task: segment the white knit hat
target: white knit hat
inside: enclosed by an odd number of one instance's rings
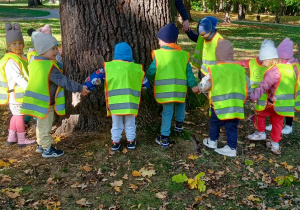
[[[278,53],[278,52],[273,41],[266,39],[265,39],[262,44],[260,49],[259,56],[259,60],[261,61],[270,59],[279,58]]]
[[[41,55],[45,53],[49,50],[54,46],[58,46],[58,42],[57,41],[52,35],[41,33],[37,33],[36,35],[35,33],[34,46],[34,47],[38,54]]]

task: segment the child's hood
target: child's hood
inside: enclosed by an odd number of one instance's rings
[[[133,57],[132,50],[130,46],[125,42],[120,42],[122,43],[118,43],[115,47],[114,54],[114,60],[119,60],[131,62],[134,62]]]

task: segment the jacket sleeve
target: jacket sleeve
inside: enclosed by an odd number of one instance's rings
[[[194,31],[190,29],[190,30],[186,32],[186,33],[189,38],[190,39],[195,42],[197,42],[198,38],[199,35],[194,32]]]
[[[265,73],[263,81],[259,83],[259,87],[255,89],[251,95],[250,96],[250,100],[253,101],[257,100],[266,92],[277,82],[278,78],[277,78],[278,76],[274,71],[278,70],[276,66],[273,67],[273,68],[269,70]],[[274,68],[276,68],[277,69],[272,69]]]
[[[245,68],[249,68],[249,64],[250,60],[243,60],[239,61],[236,61],[236,63],[244,67]]]
[[[25,90],[26,90],[28,83],[22,75],[20,71],[20,67],[19,66],[13,59],[9,59],[6,64],[5,69],[5,73],[6,71],[7,78],[11,78],[16,84],[20,86]]]
[[[187,77],[188,87],[192,88],[196,86],[197,86],[197,84],[194,74],[192,70],[192,68],[190,64],[190,63],[187,64],[186,73]]]
[[[83,85],[88,87],[89,90],[92,90],[96,88],[96,86],[97,86],[104,82],[105,76],[105,74],[104,67],[94,72],[87,78],[83,84]]]
[[[50,76],[50,81],[57,85],[58,86],[63,88],[71,92],[81,92],[83,87],[83,86],[71,80],[70,80],[64,75],[55,67],[52,67],[52,70]]]
[[[188,13],[182,0],[175,0],[175,5],[177,9],[184,21],[188,19],[189,19]]]
[[[149,80],[151,81],[155,78],[156,70],[157,70],[156,67],[156,63],[155,56],[153,53],[153,60],[146,72],[146,73],[145,77]]]

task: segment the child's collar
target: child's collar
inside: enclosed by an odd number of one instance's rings
[[[182,50],[182,48],[178,45],[175,43],[170,43],[168,44],[167,44],[163,46],[162,47],[166,46],[164,47],[169,47],[175,49],[179,51],[180,50]]]

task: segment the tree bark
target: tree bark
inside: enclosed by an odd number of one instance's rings
[[[230,24],[231,23],[230,14],[231,5],[230,2],[227,1],[226,4],[225,8],[225,12],[224,23]]]
[[[184,0],[184,4],[189,16],[189,20],[192,20],[191,13],[190,14],[191,8],[190,0]]]
[[[238,19],[241,20],[245,20],[245,6],[243,4],[239,4],[238,7]]]
[[[158,42],[156,36],[159,29],[171,21],[170,0],[139,0],[131,1],[91,0],[87,1],[77,0],[61,0],[60,9],[60,16],[61,20],[64,70],[67,77],[81,83],[94,71],[102,67],[105,61],[111,61],[113,57],[113,50],[115,45],[120,42],[126,42],[132,47],[134,60],[138,63],[143,64],[146,70],[151,61],[151,51],[158,48]],[[87,97],[82,99],[80,104],[73,108],[71,105],[71,93],[68,93],[67,102],[67,110],[69,114],[80,114],[77,127],[82,130],[95,130],[108,121],[106,114],[104,88],[100,86]],[[152,116],[156,114],[159,108],[154,100],[153,91],[152,90],[142,94],[142,102],[138,119],[142,125],[147,122],[150,123],[157,120]]]
[[[203,12],[206,13],[207,13],[207,9],[206,0],[203,0]]]
[[[222,12],[224,11],[223,4],[223,0],[220,0],[219,3],[219,11]]]

